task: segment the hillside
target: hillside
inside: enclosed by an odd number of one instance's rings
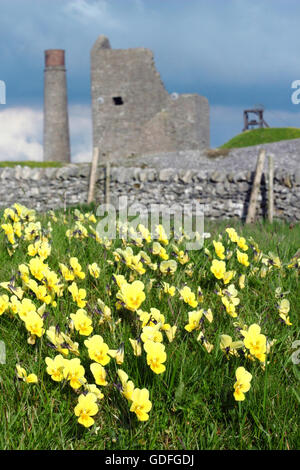
[[[278,142],[284,140],[288,140],[300,138],[300,128],[271,128],[255,129],[243,132],[240,134],[234,137],[226,143],[221,146],[222,149],[240,148],[263,144],[268,143]]]

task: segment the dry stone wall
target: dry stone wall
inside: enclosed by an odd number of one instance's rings
[[[204,204],[204,216],[212,219],[238,217],[242,219],[246,215],[254,173],[250,171],[243,171],[231,172],[212,170],[163,168],[111,167],[110,198],[112,203],[116,203],[119,196],[127,196],[129,203],[138,202],[148,207],[152,204],[182,205],[193,202]],[[3,209],[17,202],[40,211],[61,208],[67,206],[85,203],[87,198],[90,168],[88,164],[72,164],[59,168],[33,168],[17,166],[13,168],[0,168],[0,205]],[[294,221],[300,220],[300,171],[276,169],[274,182],[275,216],[279,218]],[[97,176],[96,191],[96,199],[99,204],[104,202],[105,194],[105,167],[99,167]],[[259,216],[266,216],[267,200],[267,177],[264,173],[261,183],[259,201]]]

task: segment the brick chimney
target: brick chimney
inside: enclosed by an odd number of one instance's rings
[[[68,117],[67,94],[66,74],[65,61],[65,51],[57,49],[45,50],[44,90],[44,139],[43,143],[44,155],[44,161],[57,161],[65,163],[70,163],[70,149],[69,128]]]

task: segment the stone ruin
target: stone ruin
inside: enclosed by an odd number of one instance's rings
[[[209,107],[207,98],[194,94],[169,94],[165,89],[159,74],[155,68],[153,54],[149,49],[142,48],[126,49],[112,49],[108,39],[101,35],[96,41],[91,51],[91,84],[93,127],[93,146],[98,147],[103,155],[113,159],[125,157],[130,155],[163,152],[168,152],[191,149],[201,149],[209,147]]]
[[[167,92],[155,67],[153,53],[148,49],[143,48],[125,49],[112,49],[108,39],[101,34],[91,49],[91,86],[93,133],[93,147],[98,147],[102,160],[117,160],[135,155],[209,148],[209,104],[205,97],[195,94],[180,94]],[[44,123],[44,160],[58,160],[64,162],[70,162],[69,136],[67,107],[67,98],[64,57],[64,50],[48,50],[45,54]]]

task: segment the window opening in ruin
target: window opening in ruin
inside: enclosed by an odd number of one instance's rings
[[[118,97],[113,97],[114,104],[117,105],[123,105],[123,100],[121,96],[116,96]]]

